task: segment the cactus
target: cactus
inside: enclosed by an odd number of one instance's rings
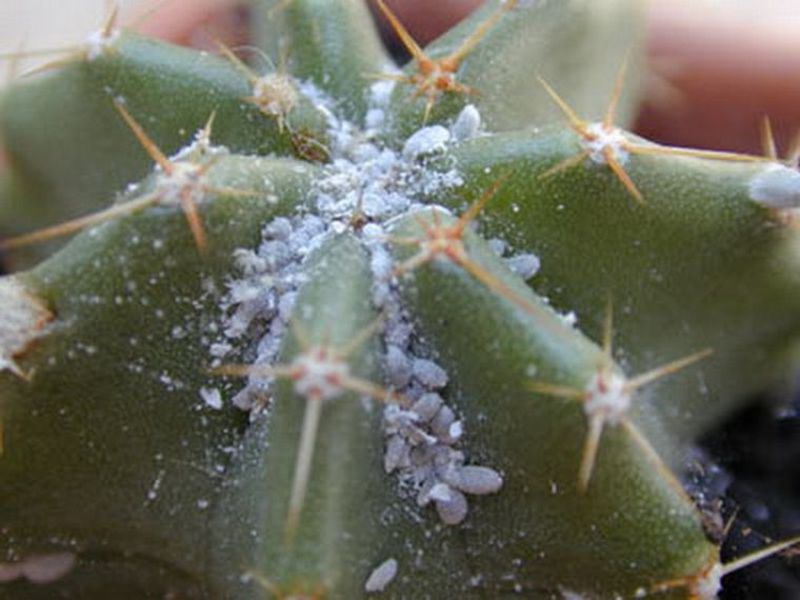
[[[10,597],[356,598],[360,597],[715,598],[729,573],[794,545],[791,539],[724,563],[699,506],[684,488],[688,457],[698,437],[792,367],[800,331],[800,239],[791,217],[800,197],[800,176],[774,152],[758,157],[659,146],[623,130],[635,110],[642,4],[634,0],[493,1],[425,49],[418,47],[381,0],[374,1],[401,36],[413,59],[400,71],[383,52],[366,4],[355,0],[263,0],[254,10],[261,50],[246,56],[221,44],[218,57],[119,32],[109,20],[86,48],[7,91],[0,106],[0,128],[10,164],[1,182],[5,255],[26,269],[0,279],[0,406],[3,430],[0,589]],[[630,74],[615,76],[627,57]],[[58,250],[56,238],[77,234]]]

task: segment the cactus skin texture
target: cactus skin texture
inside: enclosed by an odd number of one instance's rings
[[[719,544],[704,532],[703,515],[681,485],[692,445],[750,394],[784,378],[793,366],[800,332],[800,237],[792,219],[800,194],[796,171],[772,156],[764,158],[664,148],[616,128],[635,112],[633,93],[623,93],[618,69],[628,59],[627,90],[635,90],[642,4],[634,1],[491,2],[424,50],[409,43],[414,60],[400,72],[391,67],[374,30],[367,5],[356,0],[268,1],[255,5],[264,55],[246,65],[225,47],[217,57],[106,29],[106,42],[6,91],[0,105],[0,130],[10,166],[0,183],[1,246],[19,272],[0,278],[0,596],[9,598],[715,598],[727,574],[762,555],[720,564]],[[56,252],[52,238],[84,229]],[[66,220],[32,239],[18,236]]]

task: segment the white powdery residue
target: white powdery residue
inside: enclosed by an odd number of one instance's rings
[[[329,128],[334,127],[340,122],[335,115],[336,110],[335,105],[335,101],[324,91],[315,85],[311,79],[299,82],[298,86],[301,94],[314,104],[315,108],[324,114],[328,121]]]
[[[506,259],[506,263],[510,270],[523,279],[527,280],[533,277],[539,271],[541,264],[540,260],[536,255],[529,253],[523,253],[512,256]]]
[[[190,163],[199,159],[206,158],[226,156],[230,154],[229,150],[226,146],[212,144],[210,139],[208,130],[204,128],[196,132],[191,142],[179,149],[169,158],[170,162],[176,162],[185,161]]]
[[[390,558],[382,563],[372,571],[367,580],[364,588],[367,593],[372,593],[381,592],[393,581],[397,574],[398,568],[398,563],[396,559]]]
[[[376,108],[372,108],[367,111],[365,118],[365,126],[367,130],[377,132],[384,125],[385,119],[385,111],[382,109]]]
[[[208,388],[202,387],[200,390],[200,395],[206,406],[215,410],[221,410],[223,405],[220,391],[216,388]]]
[[[770,208],[785,209],[800,208],[800,172],[782,165],[771,163],[760,172],[752,177],[749,183],[749,195],[752,200]]]
[[[451,136],[449,131],[442,126],[437,125],[420,128],[408,138],[405,143],[402,151],[403,157],[409,160],[413,160],[425,156],[437,153],[441,153],[445,151]]]
[[[380,108],[384,108],[388,106],[391,96],[395,86],[395,82],[388,79],[377,81],[371,85],[369,94],[370,108],[376,107]],[[393,74],[399,74],[400,70],[393,65],[386,65],[382,72]]]

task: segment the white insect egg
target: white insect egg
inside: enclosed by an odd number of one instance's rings
[[[627,379],[620,374],[599,370],[590,380],[585,389],[586,393],[586,400],[584,404],[585,413],[590,416],[602,415],[609,423],[617,423],[629,409],[631,404],[631,394],[627,387]]]
[[[464,493],[475,495],[483,495],[497,492],[503,486],[503,477],[496,471],[488,467],[468,465],[460,468],[457,472],[457,478],[455,486]]]
[[[348,364],[332,353],[330,349],[323,346],[315,346],[297,356],[292,363],[294,386],[296,393],[310,399],[319,400],[328,400],[339,396],[345,392],[344,381],[349,377],[349,368]]]
[[[449,488],[448,499],[434,499],[438,515],[443,522],[448,525],[456,525],[461,523],[466,517],[468,510],[468,504],[465,496],[457,490]]]
[[[386,358],[386,368],[389,381],[396,389],[402,389],[408,385],[412,376],[412,366],[410,362],[403,351],[394,345],[389,345],[387,349]]]
[[[436,389],[446,387],[448,380],[447,373],[438,365],[432,361],[425,359],[416,359],[413,363],[413,375],[422,385],[429,389]]]
[[[443,404],[443,399],[437,393],[426,393],[421,396],[412,406],[411,410],[419,415],[420,419],[425,422],[429,422],[436,416]]]
[[[606,149],[610,149],[613,156],[620,165],[626,164],[629,157],[629,153],[625,148],[626,140],[621,130],[617,128],[610,128],[599,122],[588,125],[586,129],[589,139],[582,139],[581,144],[589,153],[589,158],[597,164],[606,165],[608,161],[605,155]]]
[[[409,463],[409,455],[410,447],[401,435],[392,435],[388,439],[384,456],[384,469],[387,474],[391,473],[401,466],[407,466]]]

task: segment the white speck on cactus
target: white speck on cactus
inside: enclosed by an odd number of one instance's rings
[[[581,138],[580,144],[589,152],[589,157],[594,163],[605,166],[608,162],[605,152],[608,149],[617,162],[621,165],[626,164],[629,158],[629,153],[625,148],[626,140],[621,130],[614,127],[608,127],[601,122],[589,124],[586,129],[587,133],[591,138]]]
[[[367,580],[364,588],[367,593],[381,592],[393,581],[397,574],[398,570],[398,563],[396,559],[390,558],[382,563],[372,571]]]
[[[563,323],[573,328],[577,323],[578,319],[576,314],[573,310],[569,312],[564,314],[559,315]]]
[[[202,387],[200,390],[200,395],[206,406],[215,410],[220,410],[223,406],[221,394],[219,390],[215,388],[208,388]]]
[[[770,163],[762,170],[751,178],[749,185],[749,195],[751,199],[767,207],[781,209],[800,208],[800,172],[780,164]]]

